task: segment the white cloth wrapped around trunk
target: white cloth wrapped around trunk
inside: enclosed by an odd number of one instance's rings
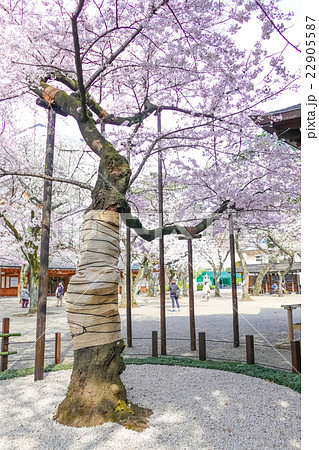
[[[81,237],[80,262],[77,272],[71,279],[65,296],[67,319],[71,331],[74,350],[115,342],[121,339],[121,325],[118,307],[118,289],[119,277],[118,262],[120,250],[119,235],[119,216],[117,212],[98,210],[93,210],[85,213]]]

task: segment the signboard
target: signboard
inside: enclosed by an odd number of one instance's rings
[[[18,277],[11,277],[10,282],[10,287],[18,287]]]

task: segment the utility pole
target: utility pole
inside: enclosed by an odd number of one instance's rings
[[[235,253],[234,229],[233,214],[229,214],[229,232],[230,246],[231,268],[231,275],[232,297],[233,321],[233,331],[234,347],[239,347],[239,334],[238,311],[238,302],[237,293],[236,276]]]
[[[45,336],[46,322],[47,293],[48,291],[48,275],[49,253],[50,228],[51,210],[52,186],[52,180],[44,180],[43,199],[43,209],[42,214],[41,237],[40,263],[39,282],[39,287],[37,313],[36,344],[34,381],[43,380],[44,366]],[[49,108],[48,113],[47,135],[45,165],[45,175],[52,177],[53,173],[54,145],[55,137],[55,123],[56,115],[52,108]]]
[[[165,265],[164,258],[164,237],[161,231],[159,241],[159,274],[160,296],[160,312],[161,334],[161,355],[166,355],[166,331],[165,288]],[[162,162],[162,155],[161,151],[158,151],[158,203],[159,223],[159,227],[162,231],[164,225],[163,210],[163,185]],[[162,111],[158,110],[157,115],[157,129],[159,135],[161,132],[161,112]]]

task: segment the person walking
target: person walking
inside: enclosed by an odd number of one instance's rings
[[[30,297],[29,291],[26,285],[24,285],[22,290],[21,290],[22,308],[27,308],[28,306],[29,301]]]
[[[172,311],[175,312],[175,301],[176,303],[176,307],[178,308],[178,312],[180,312],[180,308],[179,304],[178,299],[180,292],[180,291],[177,284],[175,279],[172,279],[171,283],[169,287],[169,290],[172,302]]]
[[[57,302],[56,307],[62,306],[62,302],[64,297],[64,288],[62,282],[60,282],[58,288],[57,286],[56,292]]]
[[[203,288],[203,295],[204,301],[207,301],[208,303],[209,299],[210,291],[210,287],[207,282],[205,282]]]

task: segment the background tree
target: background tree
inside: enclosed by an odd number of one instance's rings
[[[215,297],[220,297],[220,282],[221,274],[224,269],[224,265],[229,255],[229,236],[225,233],[221,233],[217,235],[208,231],[206,233],[205,240],[201,242],[201,253],[202,255],[213,269],[215,284]]]
[[[14,152],[6,152],[7,156],[4,160],[0,169],[1,189],[3,198],[0,207],[0,228],[6,229],[14,239],[13,246],[8,245],[0,250],[0,256],[8,261],[13,261],[18,264],[26,264],[25,272],[29,271],[30,305],[29,312],[33,313],[37,310],[39,273],[39,265],[42,198],[42,172],[44,167],[42,142],[45,136],[38,132],[36,140],[31,129],[16,140],[16,147]],[[57,161],[55,167],[57,178],[69,180],[67,184],[55,184],[53,192],[54,200],[52,208],[52,225],[51,258],[63,248],[63,258],[67,259],[67,250],[74,265],[76,259],[76,251],[78,236],[77,232],[85,205],[89,205],[89,197],[86,193],[88,189],[83,189],[85,183],[80,181],[85,169],[85,159],[78,146],[74,157],[75,150],[70,142],[63,142],[59,139],[56,148]],[[71,179],[75,176],[79,179],[80,190],[74,187],[78,183]],[[25,275],[23,283],[28,284],[28,279]],[[23,162],[17,170],[20,161],[19,155]],[[4,239],[9,244],[7,235]],[[81,169],[78,168],[81,160]]]

